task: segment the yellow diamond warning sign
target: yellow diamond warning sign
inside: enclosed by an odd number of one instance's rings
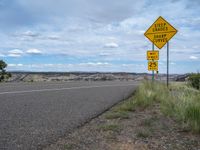
[[[147,60],[159,60],[159,51],[147,51]]]
[[[158,61],[149,61],[148,64],[148,70],[151,71],[158,71]]]
[[[160,16],[150,27],[144,34],[150,41],[160,49],[177,33],[177,30],[171,25],[163,18]]]

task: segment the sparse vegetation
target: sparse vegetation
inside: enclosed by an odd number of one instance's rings
[[[74,147],[70,144],[65,144],[64,147],[65,150],[70,150]]]
[[[155,117],[151,117],[153,118],[148,118],[142,121],[141,125],[142,125],[146,127],[151,127],[152,126],[155,121],[156,123],[157,118]]]
[[[123,119],[128,119],[129,117],[129,116],[128,112],[124,111],[117,111],[115,112],[111,112],[106,114],[105,117],[107,119],[118,119],[116,118]]]
[[[144,138],[146,138],[150,136],[151,134],[151,133],[148,129],[144,128],[142,128],[138,130],[137,133],[137,137]]]
[[[103,125],[102,125],[98,127],[100,130],[107,131],[119,131],[120,129],[119,125],[115,124],[105,124]]]
[[[132,100],[132,98],[127,99],[129,100],[124,101],[119,105],[112,110],[115,112],[128,112],[135,111],[135,101]]]
[[[134,96],[123,102],[119,105],[115,107],[108,113],[105,116],[106,119],[128,119],[129,117],[129,112],[132,111],[136,111],[134,110],[138,108],[141,109],[145,109],[145,108],[153,105],[154,104],[159,103],[161,111],[167,116],[173,117],[177,119],[182,125],[182,126],[190,128],[192,131],[200,133],[200,92],[197,90],[189,86],[185,83],[172,83],[169,88],[163,83],[157,82],[153,82],[146,80],[142,82],[142,83],[137,90]],[[145,123],[150,125],[150,121]]]
[[[108,119],[128,119],[129,117],[129,112],[134,111],[135,111],[135,101],[131,100],[133,99],[131,98],[127,100],[120,103],[122,104],[118,105],[112,109],[112,110],[105,114],[105,118]]]
[[[143,108],[150,106],[156,102],[160,103],[161,110],[165,115],[169,116],[174,117],[179,121],[180,121],[183,126],[187,125],[192,131],[200,133],[200,93],[199,91],[187,86],[186,84],[171,84],[169,90],[164,83],[145,81],[139,86],[138,92],[137,90],[134,100],[136,106],[139,106]]]

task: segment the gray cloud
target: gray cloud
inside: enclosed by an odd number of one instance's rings
[[[86,0],[88,1],[80,0],[57,0],[59,1],[51,0],[33,0],[35,1],[19,0],[14,1],[12,0],[1,0],[0,7],[1,5],[0,14],[0,25],[6,28],[28,26],[36,25],[38,24],[61,23],[65,20],[71,21],[70,18],[81,18],[92,22],[96,22],[109,23],[114,22],[121,21],[134,15],[140,12],[144,4],[144,0],[137,1],[127,0],[122,0],[124,1],[118,0],[113,1],[111,0]]]
[[[33,37],[37,37],[41,34],[37,33],[35,33],[31,31],[27,31],[21,34],[22,36]]]

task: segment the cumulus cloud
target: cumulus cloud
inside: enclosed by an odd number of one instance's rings
[[[118,48],[120,46],[116,43],[112,42],[111,43],[107,43],[103,46],[106,48]]]
[[[42,54],[42,51],[41,51],[37,49],[30,49],[25,52],[28,54],[34,55],[38,55]]]
[[[196,56],[190,56],[189,58],[193,60],[197,60],[199,58]]]
[[[23,51],[18,49],[13,49],[15,50],[11,50],[8,52],[8,56],[11,57],[20,57],[25,53]]]

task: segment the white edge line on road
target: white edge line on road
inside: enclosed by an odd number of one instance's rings
[[[75,89],[87,89],[94,88],[109,87],[117,87],[117,86],[119,87],[132,86],[137,84],[128,84],[126,85],[111,85],[95,86],[82,86],[78,87],[64,88],[60,88],[48,89],[32,90],[17,91],[5,92],[1,92],[0,95],[9,94],[19,94],[26,93],[39,92],[54,91],[70,90]]]

